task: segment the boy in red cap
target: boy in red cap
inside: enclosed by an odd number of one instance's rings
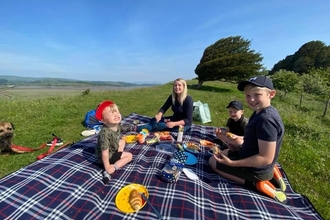
[[[96,155],[100,164],[103,164],[105,170],[103,174],[103,180],[106,185],[112,176],[109,176],[132,160],[132,154],[129,152],[124,152],[125,141],[120,139],[121,132],[124,132],[123,128],[120,123],[121,123],[122,118],[117,105],[111,101],[107,100],[99,105],[96,110],[96,118],[104,124],[101,130],[98,135],[98,143],[95,152]]]
[[[245,186],[249,188],[256,189],[273,198],[279,202],[284,203],[288,201],[285,193],[286,187],[281,174],[276,165],[284,135],[284,125],[278,111],[271,105],[271,101],[276,95],[271,79],[265,76],[256,76],[238,84],[238,90],[244,91],[247,104],[254,111],[250,118],[245,130],[244,137],[244,141],[239,151],[232,151],[228,149],[222,151],[217,155],[212,156],[209,160],[210,167],[217,173],[222,176]]]

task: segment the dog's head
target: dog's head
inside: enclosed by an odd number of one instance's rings
[[[11,140],[13,136],[14,127],[12,123],[8,122],[0,122],[0,153],[3,152],[11,152]]]
[[[0,122],[0,139],[4,139],[11,138],[13,136],[14,126],[11,122]]]

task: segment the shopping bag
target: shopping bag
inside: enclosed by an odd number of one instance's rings
[[[202,103],[199,99],[196,103],[195,101],[193,105],[194,106],[193,115],[193,119],[197,120],[204,124],[205,123],[211,122],[211,116],[208,104],[206,103]]]

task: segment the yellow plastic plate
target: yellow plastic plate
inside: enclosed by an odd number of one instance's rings
[[[148,190],[142,185],[133,183],[122,188],[117,194],[115,199],[115,203],[118,209],[123,212],[126,213],[132,213],[137,211],[139,210],[134,210],[129,203],[129,199],[131,191],[134,189],[135,189],[139,192],[144,194],[148,199],[149,197]],[[147,202],[142,199],[143,201],[141,209],[145,206],[146,203]]]

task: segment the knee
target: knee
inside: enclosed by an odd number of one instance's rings
[[[215,169],[216,163],[216,161],[214,157],[212,155],[209,159],[209,161],[208,161],[211,168],[214,169]]]

